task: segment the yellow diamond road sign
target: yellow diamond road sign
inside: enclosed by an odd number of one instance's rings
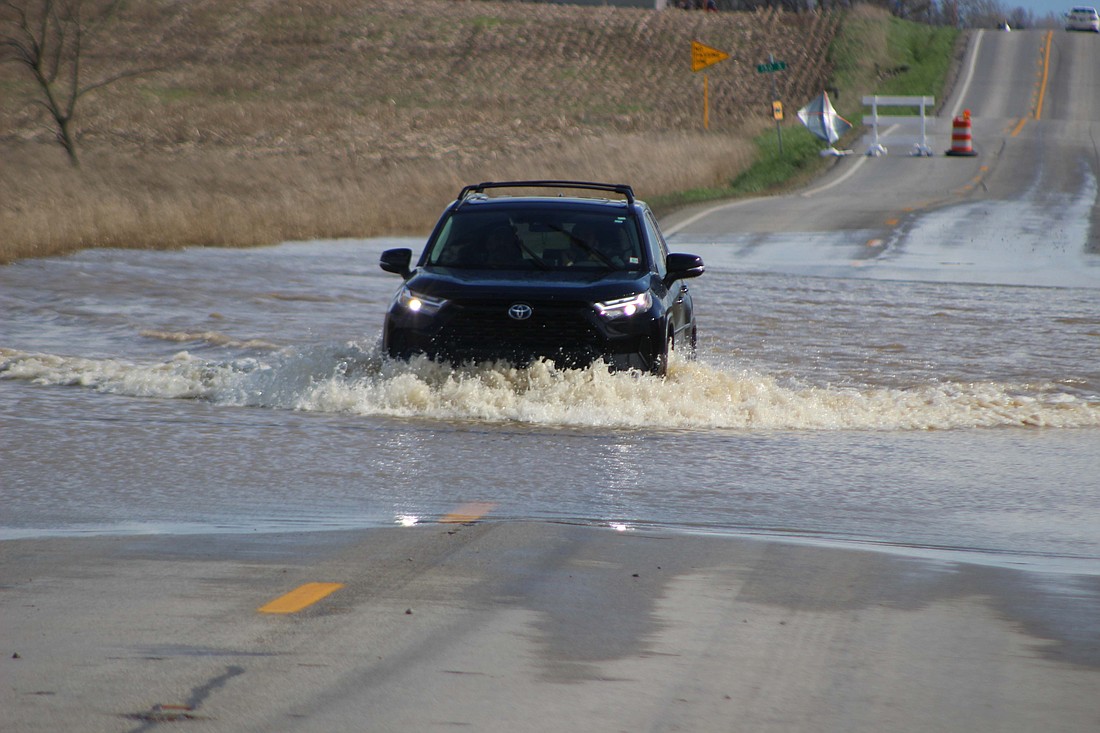
[[[722,51],[705,45],[693,40],[691,49],[692,61],[692,71],[696,72],[707,67],[729,58],[729,54]]]

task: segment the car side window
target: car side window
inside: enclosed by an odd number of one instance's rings
[[[645,213],[645,226],[647,230],[648,239],[656,245],[657,251],[655,254],[655,266],[658,273],[662,278],[667,274],[666,263],[667,257],[669,253],[669,248],[656,222],[653,218],[652,212],[647,209]]]

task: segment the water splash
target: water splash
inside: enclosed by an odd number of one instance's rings
[[[88,358],[0,349],[0,378],[44,385],[72,385],[107,393],[138,397],[205,400],[218,405],[451,421],[514,422],[551,427],[771,430],[932,430],[1010,426],[1077,428],[1100,426],[1100,399],[1070,393],[1058,383],[1028,384],[928,382],[907,387],[839,386],[781,383],[770,375],[697,361],[673,361],[667,379],[632,373],[611,373],[600,364],[586,370],[560,370],[543,361],[521,369],[502,362],[454,368],[419,357],[407,363],[384,358],[375,347],[365,348],[351,343],[282,351],[265,358],[252,357],[223,362],[207,361],[184,350],[165,362],[143,363],[113,358]]]

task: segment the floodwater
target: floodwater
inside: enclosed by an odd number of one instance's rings
[[[430,521],[468,502],[482,502],[492,518],[588,523],[625,529],[652,527],[870,545],[915,553],[945,552],[1020,564],[1083,564],[1096,570],[1100,543],[1100,281],[1074,264],[1063,288],[1049,269],[1038,286],[1003,274],[989,282],[974,263],[941,262],[954,276],[928,278],[929,261],[831,262],[828,267],[781,268],[735,256],[728,243],[676,242],[674,247],[704,255],[709,272],[691,284],[700,320],[700,354],[695,362],[675,361],[666,380],[598,369],[560,372],[543,363],[520,371],[501,364],[456,370],[425,362],[392,363],[377,352],[382,314],[400,280],[376,266],[382,248],[421,244],[397,239],[292,243],[254,250],[94,251],[0,267],[0,538],[77,534],[189,533],[343,529]]]

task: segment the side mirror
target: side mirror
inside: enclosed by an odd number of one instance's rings
[[[382,253],[379,262],[381,269],[387,272],[398,274],[404,279],[408,279],[410,275],[410,267],[412,255],[412,250],[407,248],[388,249]]]
[[[704,273],[705,267],[702,258],[696,255],[681,253],[672,253],[667,256],[666,261],[667,274],[665,278],[666,286],[677,280],[698,277]]]

